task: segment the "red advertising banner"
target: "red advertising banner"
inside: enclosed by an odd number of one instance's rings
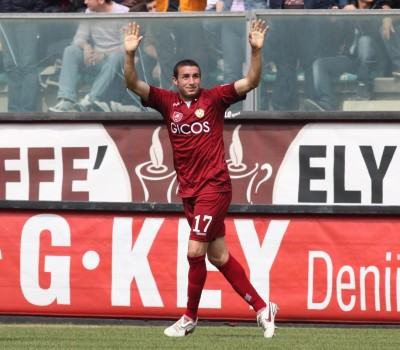
[[[43,213],[23,211],[18,212],[4,211],[0,213],[0,312],[4,314],[61,315],[149,318],[173,318],[181,315],[185,308],[188,264],[186,258],[186,252],[189,228],[185,218],[177,215],[107,214],[65,212]],[[280,307],[279,320],[304,321],[371,322],[400,322],[400,218],[326,217],[262,217],[235,216],[226,218],[227,240],[232,254],[242,263],[252,282],[262,297],[277,302]],[[212,265],[208,264],[208,275],[200,306],[200,317],[212,319],[233,319],[254,320],[254,313],[235,293],[223,277]]]

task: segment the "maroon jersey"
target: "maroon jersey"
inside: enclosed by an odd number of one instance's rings
[[[225,159],[223,136],[224,117],[226,109],[232,104],[245,98],[237,94],[233,84],[217,86],[211,89],[201,89],[198,98],[193,100],[189,106],[182,100],[177,92],[158,88],[151,86],[148,101],[142,103],[159,111],[163,117],[168,129],[169,137],[172,145],[174,164],[177,174],[179,185],[179,196],[184,197],[192,197],[202,193],[220,192],[231,191],[231,183]]]

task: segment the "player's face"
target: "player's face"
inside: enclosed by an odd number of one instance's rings
[[[197,97],[200,91],[201,76],[199,68],[195,66],[181,66],[178,71],[178,78],[173,77],[173,81],[177,88],[180,94],[183,99],[190,100]]]

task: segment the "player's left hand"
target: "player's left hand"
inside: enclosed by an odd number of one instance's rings
[[[128,24],[127,28],[123,28],[124,38],[124,43],[125,51],[128,53],[134,53],[140,44],[141,40],[142,41],[143,37],[140,33],[140,27],[137,23],[133,22],[132,22]]]
[[[252,20],[249,35],[249,42],[252,48],[257,49],[261,49],[263,46],[265,38],[266,32],[267,32],[269,28],[264,20],[258,19],[254,20]]]

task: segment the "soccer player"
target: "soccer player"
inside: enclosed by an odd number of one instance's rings
[[[197,324],[197,317],[199,302],[207,274],[205,258],[218,268],[239,295],[256,311],[258,325],[264,330],[264,337],[270,338],[274,335],[275,327],[274,321],[279,307],[271,301],[265,302],[254,289],[240,264],[229,252],[225,240],[225,228],[224,221],[231,199],[231,183],[224,155],[223,128],[225,110],[232,104],[244,99],[247,93],[258,86],[261,77],[262,49],[268,27],[263,20],[253,20],[249,33],[249,43],[251,47],[251,59],[247,75],[231,84],[220,85],[210,89],[201,89],[201,69],[195,61],[187,59],[176,63],[173,73],[173,84],[177,87],[177,92],[151,86],[139,79],[135,67],[135,53],[143,37],[140,33],[139,25],[134,22],[129,24],[124,33],[125,57],[125,78],[127,87],[140,97],[144,106],[150,106],[161,113],[167,126],[170,140],[173,150],[174,165],[179,183],[179,194],[182,199],[185,215],[191,228],[187,256],[189,264],[187,308],[183,316],[171,326],[165,329],[164,334],[171,337],[183,337],[193,332]]]

